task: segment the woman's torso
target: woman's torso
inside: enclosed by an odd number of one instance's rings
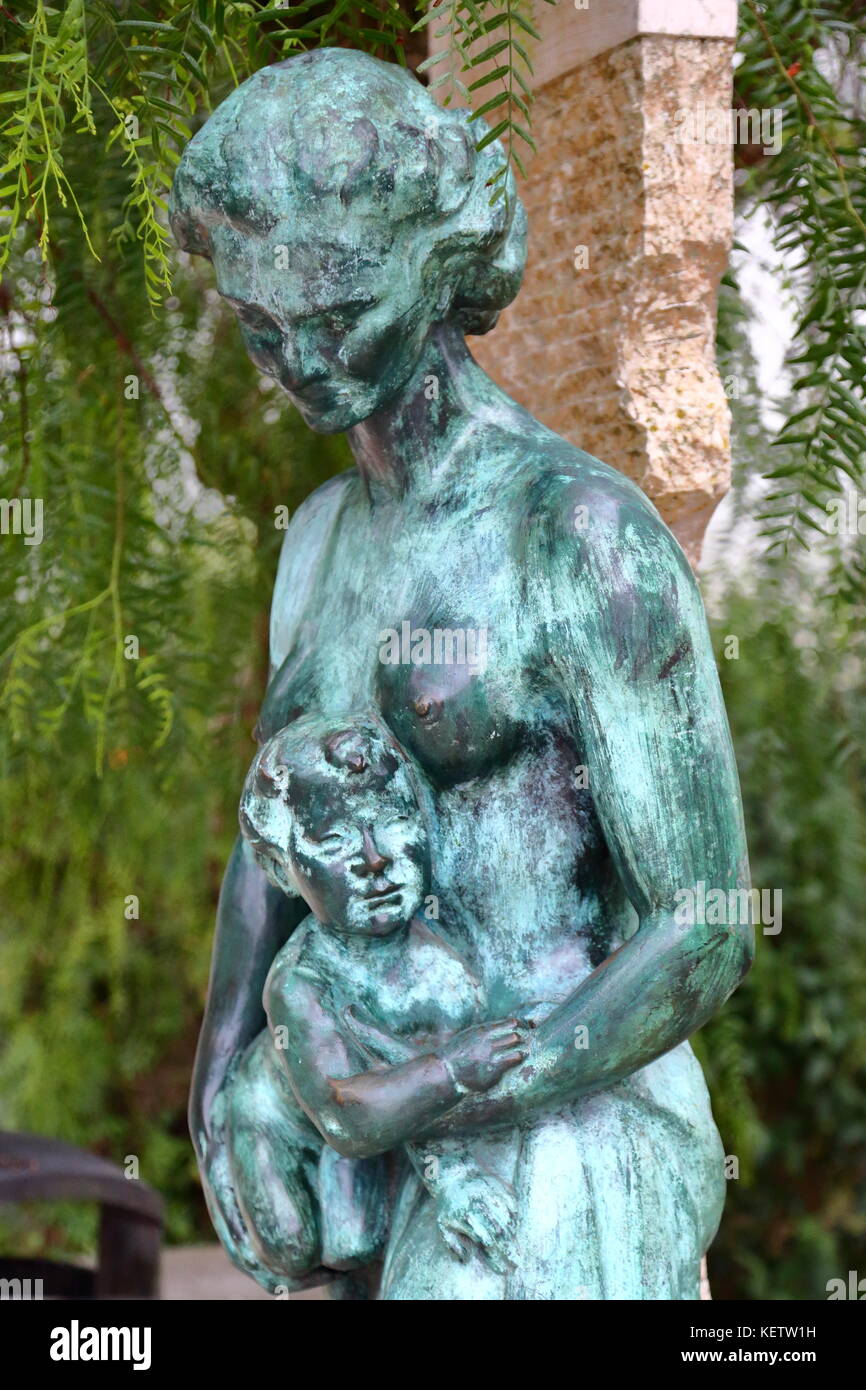
[[[435,893],[457,944],[481,975],[492,1013],[563,995],[607,956],[632,928],[632,915],[611,865],[580,750],[580,731],[548,679],[545,634],[530,594],[539,577],[526,552],[526,511],[539,496],[538,470],[503,462],[503,487],[473,489],[470,481],[430,505],[412,496],[378,500],[374,509],[359,476],[348,474],[329,485],[339,492],[335,516],[292,623],[293,639],[277,656],[286,662],[279,694],[282,721],[316,708],[337,714],[373,706],[416,760],[432,793]],[[277,584],[275,606],[297,600]]]
[[[527,536],[534,508],[546,506],[545,466],[525,465],[516,456],[503,460],[503,484],[493,493],[474,494],[470,483],[428,508],[404,499],[372,509],[356,474],[330,484],[340,494],[321,554],[303,580],[304,600],[276,660],[287,659],[288,680],[278,681],[284,718],[317,707],[339,713],[375,707],[420,766],[431,792],[435,892],[442,901],[441,921],[481,977],[489,1017],[565,997],[635,929],[635,917],[613,867],[588,783],[576,710],[568,709],[556,691],[536,587],[544,578]],[[458,1266],[437,1236],[434,1210],[409,1172],[394,1219],[383,1298],[634,1297],[633,1289],[654,1287],[639,1247],[641,1230],[678,1231],[669,1263],[658,1276],[660,1297],[693,1297],[700,1256],[716,1226],[723,1187],[719,1144],[701,1071],[686,1043],[609,1091],[577,1101],[511,1132],[511,1178],[519,1194],[521,1273],[528,1290],[508,1293],[483,1261]],[[397,637],[397,656],[412,655],[412,635],[425,630],[435,651],[435,631],[473,633],[476,656],[486,628],[486,660],[473,670],[441,660],[382,661],[387,631]],[[596,1259],[607,1225],[636,1233],[629,1258]],[[294,597],[277,583],[275,629],[281,631],[279,604]],[[409,652],[404,652],[403,625],[409,624]],[[552,488],[561,457],[550,470]]]

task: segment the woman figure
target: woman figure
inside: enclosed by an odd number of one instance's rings
[[[353,51],[326,48],[258,72],[222,104],[184,152],[173,191],[172,224],[181,247],[212,259],[219,291],[235,309],[252,361],[277,380],[312,429],[347,432],[357,466],[321,487],[296,513],[285,539],[271,610],[271,680],[258,730],[263,739],[301,714],[377,710],[432,786],[435,893],[482,982],[494,1017],[535,1014],[528,1057],[485,1095],[467,1095],[436,1125],[398,1136],[400,1144],[513,1127],[517,1225],[511,1276],[458,1259],[437,1235],[434,1208],[413,1172],[401,1178],[379,1297],[395,1299],[697,1299],[701,1258],[716,1230],[724,1197],[723,1157],[702,1074],[687,1041],[737,986],[752,959],[752,926],[739,920],[711,926],[694,906],[705,892],[749,885],[736,767],[701,601],[684,555],[644,494],[621,474],[556,437],[508,398],[473,361],[463,335],[487,331],[520,287],[526,223],[509,174],[505,196],[490,202],[504,155],[496,142],[478,154],[464,114],[440,110],[411,74]],[[272,889],[241,840],[228,867],[220,907],[210,989],[191,1098],[191,1126],[212,1217],[236,1263],[266,1278],[233,1193],[225,1121],[236,1065],[263,1023],[261,992],[270,964],[303,912]]]

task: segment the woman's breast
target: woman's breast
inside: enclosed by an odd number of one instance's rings
[[[473,963],[484,982],[491,1011],[510,1010],[515,1004],[563,998],[621,943],[630,911],[611,863],[589,789],[582,785],[581,767],[570,740],[549,730],[518,748],[509,761],[484,778],[436,790],[434,798],[434,871],[445,917],[462,931]]]
[[[490,661],[487,628],[480,626],[416,628],[407,622],[381,645],[375,692],[381,712],[399,740],[411,752],[434,785],[442,787],[483,777],[510,762],[528,726],[527,700],[521,699],[523,682],[521,673]]]

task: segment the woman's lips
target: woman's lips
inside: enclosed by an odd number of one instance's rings
[[[317,383],[298,388],[286,387],[287,392],[298,402],[310,408],[326,409],[331,408],[341,403],[342,394],[337,386],[330,382]]]

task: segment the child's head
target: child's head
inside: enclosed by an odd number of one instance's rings
[[[407,924],[422,904],[429,882],[429,847],[410,763],[386,728],[369,715],[341,721],[310,715],[298,719],[268,740],[259,751],[249,771],[240,803],[240,826],[271,882],[287,893],[301,895],[320,922],[349,935],[384,936]]]

